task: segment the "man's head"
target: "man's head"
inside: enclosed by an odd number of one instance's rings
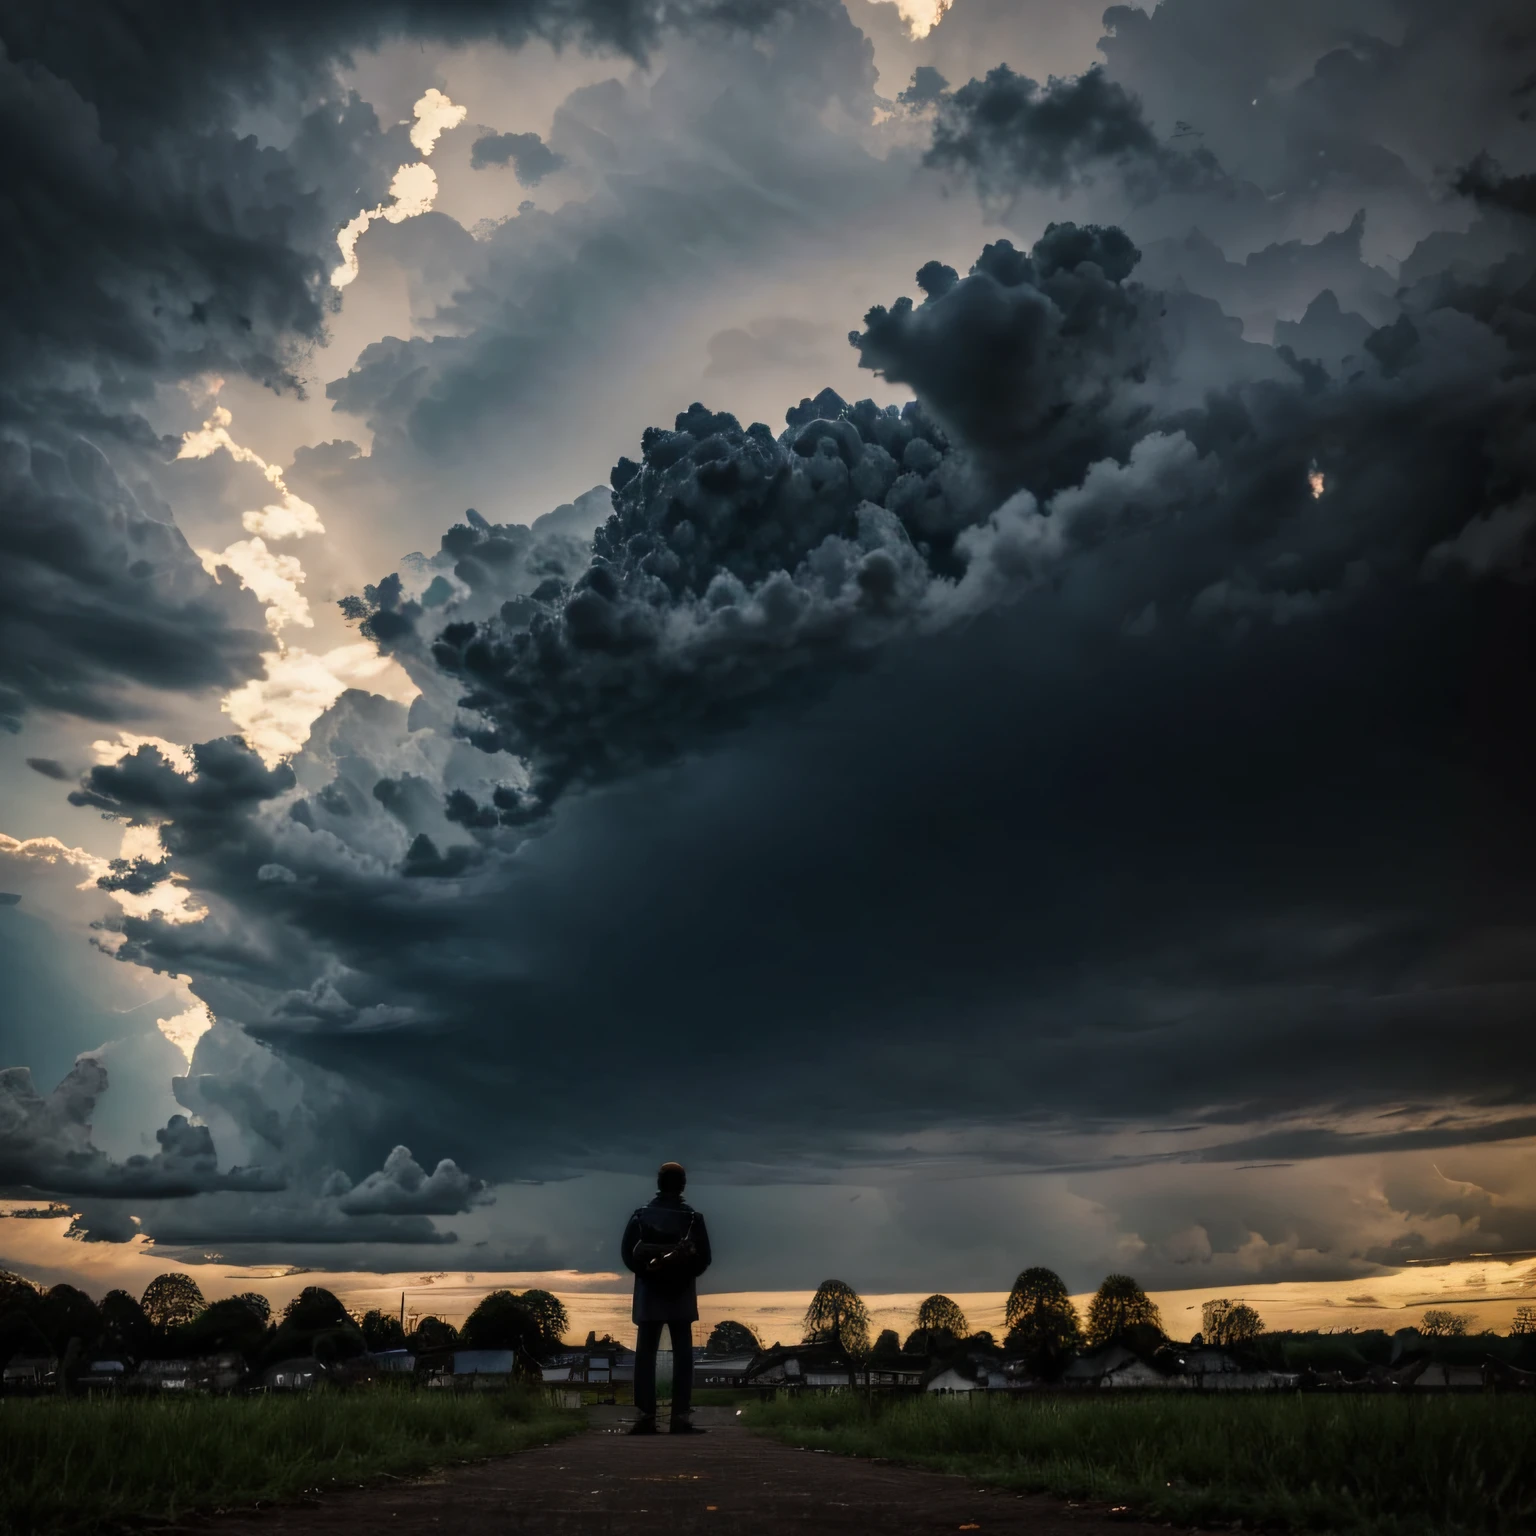
[[[668,1195],[680,1195],[686,1187],[686,1171],[680,1163],[668,1162],[662,1165],[657,1174],[657,1186],[660,1193]]]

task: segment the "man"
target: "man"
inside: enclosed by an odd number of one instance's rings
[[[663,1324],[668,1328],[674,1358],[671,1427],[672,1434],[704,1433],[690,1422],[693,1363],[691,1323],[698,1318],[696,1279],[711,1265],[711,1250],[704,1218],[683,1199],[687,1173],[679,1163],[667,1162],[658,1170],[658,1195],[631,1215],[620,1246],[623,1263],[636,1275],[631,1316],[637,1327],[634,1397],[640,1416],[631,1434],[656,1434],[656,1358]]]

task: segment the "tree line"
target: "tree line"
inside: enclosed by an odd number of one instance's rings
[[[268,1298],[254,1290],[208,1303],[192,1276],[174,1271],[153,1278],[139,1298],[119,1288],[108,1292],[99,1303],[77,1288],[63,1283],[44,1289],[13,1273],[0,1271],[0,1364],[18,1356],[46,1356],[60,1360],[66,1377],[99,1356],[120,1357],[135,1362],[236,1352],[254,1369],[295,1357],[311,1357],[329,1364],[392,1348],[408,1348],[420,1353],[453,1348],[513,1350],[529,1365],[559,1348],[570,1321],[564,1305],[553,1294],[542,1290],[489,1292],[458,1329],[434,1316],[423,1317],[408,1330],[397,1316],[373,1309],[357,1317],[327,1288],[306,1286],[275,1318]]]
[[[119,1356],[134,1361],[238,1352],[253,1368],[300,1356],[335,1363],[367,1353],[400,1348],[420,1354],[456,1348],[510,1350],[529,1366],[560,1349],[571,1324],[564,1303],[545,1289],[490,1291],[458,1328],[431,1314],[405,1325],[399,1316],[375,1309],[354,1316],[332,1292],[318,1286],[304,1288],[275,1317],[267,1297],[252,1290],[209,1303],[190,1274],[174,1271],[153,1278],[139,1298],[117,1288],[98,1301],[63,1282],[44,1289],[13,1273],[0,1270],[0,1365],[16,1356],[45,1355],[61,1360],[66,1374],[92,1357]],[[888,1328],[872,1339],[869,1311],[858,1292],[841,1280],[828,1279],[817,1289],[803,1320],[803,1342],[832,1345],[851,1358],[937,1357],[984,1349],[1024,1360],[1034,1374],[1054,1376],[1080,1351],[1117,1340],[1152,1349],[1167,1340],[1159,1310],[1133,1276],[1107,1275],[1081,1318],[1059,1274],[1040,1265],[1019,1272],[1007,1299],[1001,1347],[990,1331],[972,1331],[962,1308],[949,1296],[934,1293],[918,1306],[907,1338]],[[1255,1344],[1266,1331],[1258,1312],[1241,1300],[1214,1298],[1203,1303],[1199,1342],[1229,1348]],[[1453,1341],[1471,1338],[1473,1318],[1468,1313],[1433,1307],[1422,1315],[1417,1331],[1428,1340]],[[744,1323],[727,1319],[714,1327],[705,1346],[710,1355],[756,1353],[763,1348],[758,1335]],[[1536,1343],[1536,1304],[1518,1307],[1510,1335]],[[618,1339],[588,1333],[587,1347],[622,1348]]]
[[[1081,1317],[1060,1275],[1045,1266],[1033,1266],[1018,1273],[1006,1302],[1001,1354],[1024,1361],[1031,1373],[1052,1378],[1077,1354],[1117,1340],[1149,1353],[1169,1341],[1159,1309],[1132,1275],[1107,1275]],[[849,1357],[872,1361],[899,1356],[943,1357],[971,1351],[1000,1349],[991,1331],[972,1331],[961,1306],[945,1294],[930,1295],[917,1308],[912,1329],[904,1341],[894,1329],[885,1329],[872,1341],[869,1311],[859,1294],[842,1280],[828,1279],[819,1286],[804,1316],[802,1343],[831,1345]],[[1201,1304],[1201,1328],[1191,1343],[1229,1349],[1255,1346],[1268,1332],[1258,1311],[1241,1299],[1216,1297]],[[1472,1315],[1433,1307],[1422,1314],[1417,1330],[1426,1340],[1468,1339],[1472,1330]],[[710,1337],[709,1352],[731,1353],[745,1347],[759,1347],[754,1333],[738,1322],[721,1323]],[[1536,1305],[1522,1305],[1516,1312],[1509,1336],[1536,1341]]]

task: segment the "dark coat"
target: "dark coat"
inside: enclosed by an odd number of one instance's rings
[[[634,1250],[643,1241],[671,1243],[681,1241],[689,1232],[699,1255],[694,1276],[660,1285],[636,1273],[632,1314],[633,1322],[691,1322],[699,1318],[696,1279],[710,1266],[712,1255],[705,1219],[679,1195],[658,1194],[645,1206],[635,1211],[626,1227],[621,1246],[621,1259],[628,1269],[635,1271]]]

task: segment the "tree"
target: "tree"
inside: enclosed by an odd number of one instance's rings
[[[706,1343],[706,1353],[714,1355],[727,1355],[759,1352],[762,1346],[754,1331],[747,1325],[734,1320],[724,1320],[716,1325],[710,1334]]]
[[[541,1353],[547,1353],[558,1348],[570,1326],[568,1313],[562,1302],[553,1294],[545,1290],[534,1288],[522,1293],[522,1302],[533,1318],[539,1332]]]
[[[451,1325],[434,1316],[430,1315],[419,1320],[410,1339],[411,1345],[419,1351],[428,1351],[453,1348],[458,1341],[458,1333]]]
[[[61,1283],[53,1286],[41,1297],[35,1312],[37,1324],[50,1343],[54,1354],[63,1357],[72,1340],[78,1340],[80,1345],[87,1347],[95,1343],[102,1331],[102,1321],[96,1305],[88,1295],[73,1286]]]
[[[869,1317],[864,1302],[851,1287],[836,1278],[822,1281],[807,1310],[804,1320],[804,1341],[808,1343],[830,1343],[847,1353],[857,1356],[867,1353],[869,1345]]]
[[[372,1309],[365,1313],[359,1324],[364,1340],[371,1352],[405,1347],[406,1335],[398,1317],[392,1312],[386,1313],[378,1309]]]
[[[501,1288],[488,1293],[472,1311],[460,1331],[461,1343],[474,1349],[515,1350],[530,1354],[537,1354],[542,1341],[537,1321],[521,1295]]]
[[[269,1362],[305,1356],[328,1362],[354,1358],[366,1352],[367,1346],[360,1328],[336,1296],[324,1287],[305,1288],[286,1305],[279,1326],[266,1337],[262,1358]]]
[[[257,1317],[264,1324],[270,1321],[272,1310],[270,1300],[262,1293],[251,1291],[238,1294],[231,1299],[243,1302]]]
[[[1234,1302],[1227,1298],[1214,1298],[1202,1304],[1202,1337],[1205,1344],[1226,1347],[1250,1342],[1264,1332],[1263,1322],[1256,1310],[1240,1300]]]
[[[28,1311],[40,1294],[38,1288],[25,1278],[11,1271],[0,1270],[0,1316],[13,1310]]]
[[[191,1321],[205,1308],[206,1302],[197,1284],[189,1275],[179,1272],[170,1272],[157,1277],[150,1282],[141,1299],[142,1310],[152,1326],[160,1330],[166,1330]]]
[[[1161,1333],[1162,1325],[1159,1310],[1134,1278],[1123,1274],[1111,1274],[1105,1278],[1089,1305],[1087,1335],[1090,1344],[1096,1346],[1121,1337],[1131,1326],[1144,1325]]]
[[[324,1287],[310,1286],[304,1288],[287,1303],[282,1315],[283,1324],[293,1324],[297,1329],[309,1331],[342,1326],[351,1320],[340,1299]]]
[[[1470,1314],[1444,1309],[1429,1309],[1423,1315],[1419,1324],[1419,1332],[1429,1338],[1461,1338],[1468,1334],[1472,1319]]]
[[[489,1292],[468,1317],[461,1332],[462,1343],[471,1348],[518,1350],[530,1358],[541,1358],[560,1346],[562,1334],[569,1325],[565,1308],[550,1292],[534,1289],[520,1294],[505,1289]]]
[[[896,1355],[901,1352],[901,1339],[894,1329],[883,1329],[876,1339],[871,1353],[876,1356],[885,1357]]]
[[[104,1295],[99,1308],[103,1326],[103,1341],[106,1346],[121,1353],[136,1362],[146,1356],[152,1344],[153,1329],[138,1300],[125,1290],[115,1289]]]
[[[918,1307],[914,1329],[902,1346],[905,1353],[920,1355],[947,1354],[957,1350],[969,1327],[962,1309],[950,1298],[939,1293],[928,1297]]]
[[[170,1344],[179,1354],[198,1355],[229,1351],[237,1352],[251,1362],[261,1355],[267,1334],[266,1320],[242,1297],[236,1296],[214,1301],[194,1319],[172,1330]]]
[[[950,1298],[941,1294],[934,1294],[926,1298],[919,1306],[915,1321],[915,1334],[923,1337],[922,1351],[929,1353],[945,1349],[953,1349],[969,1331],[969,1325],[961,1308]],[[907,1348],[913,1352],[913,1340],[909,1339]]]
[[[1024,1360],[1032,1373],[1053,1378],[1082,1344],[1082,1331],[1078,1313],[1060,1276],[1045,1266],[1033,1266],[1018,1273],[1006,1305],[1005,1322],[1009,1331],[1004,1345],[1006,1353]]]

